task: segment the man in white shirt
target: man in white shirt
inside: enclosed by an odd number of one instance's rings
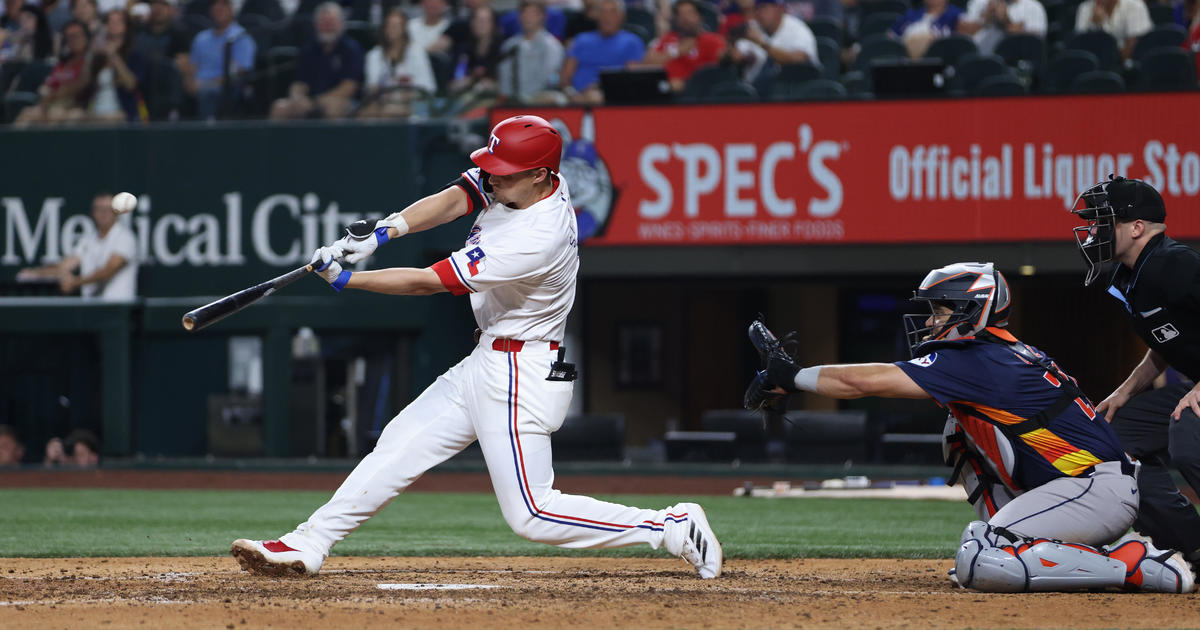
[[[959,24],[958,28],[959,32],[973,37],[980,52],[984,54],[992,54],[1001,40],[1007,35],[1025,33],[1044,38],[1047,30],[1047,17],[1044,7],[1036,0],[969,0],[966,14]]]
[[[95,225],[79,242],[70,255],[58,262],[40,267],[22,269],[17,276],[18,280],[45,278],[57,279],[62,293],[69,294],[79,290],[83,297],[114,301],[133,300],[136,296],[137,272],[137,251],[136,240],[131,230],[118,219],[112,208],[112,194],[105,192],[94,195],[91,215]]]
[[[408,33],[410,40],[414,42],[429,52],[444,52],[448,47],[439,41],[450,25],[445,0],[421,0],[421,13],[408,21]]]
[[[757,0],[755,7],[755,21],[751,23],[746,32],[746,37],[763,49],[771,60],[780,65],[806,63],[820,66],[815,38],[809,27],[798,18],[787,13],[783,0]]]
[[[645,543],[686,559],[704,579],[720,576],[723,556],[701,506],[687,502],[659,510],[636,508],[554,490],[550,434],[562,426],[572,395],[575,366],[565,362],[561,344],[575,293],[578,268],[578,227],[566,179],[559,172],[563,139],[552,125],[537,116],[515,116],[496,125],[486,146],[470,154],[476,166],[443,189],[378,222],[361,221],[349,227],[349,236],[314,253],[315,271],[336,290],[351,288],[396,295],[425,295],[444,292],[468,296],[480,331],[475,351],[444,374],[387,424],[373,452],[361,461],[330,500],[293,531],[274,541],[237,539],[230,550],[245,570],[266,575],[317,574],[333,545],[363,523],[429,469],[479,440],[503,517],[516,534],[524,538],[566,548],[611,548]],[[366,258],[380,245],[411,232],[423,231],[473,213],[476,218],[463,247],[430,267],[351,272],[340,267],[340,257],[353,264]]]
[[[1075,28],[1077,32],[1092,30],[1102,30],[1112,35],[1117,41],[1123,59],[1128,60],[1131,56],[1138,38],[1149,32],[1154,27],[1144,0],[1087,0],[1078,6]]]

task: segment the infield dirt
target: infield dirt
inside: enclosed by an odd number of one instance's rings
[[[1200,627],[1200,596],[1113,593],[988,595],[957,589],[946,579],[948,560],[729,560],[722,578],[702,581],[679,559],[515,558],[402,558],[332,557],[317,578],[260,578],[241,572],[232,558],[132,558],[0,559],[0,628],[426,628],[827,628],[1168,628]],[[470,586],[456,590],[382,590],[379,584]]]

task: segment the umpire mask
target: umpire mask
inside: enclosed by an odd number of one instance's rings
[[[1075,202],[1071,212],[1086,221],[1086,225],[1074,227],[1074,236],[1079,250],[1086,266],[1085,286],[1090,286],[1099,276],[1105,263],[1112,260],[1115,236],[1115,216],[1106,190],[1111,181],[1105,181],[1094,185],[1082,193]]]

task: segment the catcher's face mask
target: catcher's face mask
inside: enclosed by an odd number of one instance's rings
[[[903,318],[907,340],[911,356],[915,358],[924,354],[918,350],[922,344],[931,341],[947,341],[970,335],[973,329],[973,315],[970,303],[953,304],[944,302],[926,301],[928,309],[925,313],[904,314]],[[924,301],[915,298],[914,301]]]
[[[1089,287],[1099,276],[1105,263],[1112,260],[1114,252],[1116,218],[1106,190],[1109,182],[1102,182],[1081,193],[1070,211],[1086,221],[1086,225],[1074,227],[1074,236],[1079,250],[1087,268],[1084,284]]]

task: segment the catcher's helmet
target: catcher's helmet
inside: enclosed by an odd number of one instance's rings
[[[1011,308],[1011,297],[1005,279],[992,263],[965,262],[950,265],[930,271],[914,293],[912,300],[927,302],[930,313],[910,314],[904,316],[907,339],[913,357],[922,356],[919,346],[931,341],[945,341],[976,335],[988,328],[1002,328],[1006,326]],[[929,326],[930,315],[938,305],[949,307],[952,311],[943,323],[935,320]]]
[[[1097,183],[1082,193],[1074,203],[1071,212],[1087,221],[1086,225],[1074,228],[1074,235],[1081,254],[1087,266],[1085,286],[1092,284],[1100,274],[1103,263],[1110,261],[1114,257],[1115,223],[1139,219],[1159,223],[1165,221],[1165,205],[1159,192],[1143,181],[1110,175],[1108,180]]]
[[[473,162],[485,172],[496,175],[506,175],[542,167],[558,173],[562,152],[562,139],[557,130],[543,118],[531,115],[518,115],[500,122],[493,129],[487,146],[476,150],[470,156]]]

